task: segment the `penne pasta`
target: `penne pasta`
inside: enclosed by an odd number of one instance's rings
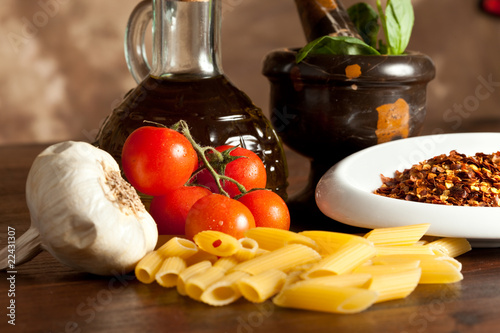
[[[220,306],[229,304],[239,299],[242,295],[236,283],[250,274],[243,272],[239,271],[235,271],[226,275],[211,285],[204,291],[200,297],[201,301],[207,304],[214,306]]]
[[[430,223],[424,223],[422,224],[418,224],[398,227],[378,228],[374,229],[367,233],[364,237],[374,243],[376,246],[381,245],[385,246],[392,245],[412,245],[419,241],[423,237],[430,227]]]
[[[195,254],[187,258],[186,261],[187,266],[191,266],[197,263],[204,261],[209,261],[213,264],[218,260],[218,256],[214,255],[200,249]]]
[[[315,250],[319,249],[318,248],[317,244],[311,239],[307,237],[295,233],[296,236],[290,239],[285,242],[285,245],[298,244],[304,245],[309,247]],[[275,230],[279,230],[281,229],[277,229]]]
[[[229,270],[239,263],[237,261],[235,258],[229,257],[225,257],[218,259],[214,264],[213,266],[218,268],[224,271],[225,272]]]
[[[202,261],[188,267],[184,270],[178,275],[177,286],[177,292],[181,295],[185,296],[187,295],[185,286],[187,281],[192,277],[205,272],[212,267],[212,263],[209,261]]]
[[[282,292],[290,287],[296,283],[301,281],[303,280],[299,277],[302,273],[302,271],[290,271],[292,272],[288,273],[286,277],[281,290],[278,294],[278,295]]]
[[[259,256],[266,253],[270,252],[271,251],[262,249],[259,247],[256,252],[256,255],[254,256]]]
[[[252,228],[245,232],[245,237],[247,237],[255,240],[258,244],[261,249],[272,251],[283,247],[287,245],[294,244],[300,244],[311,247],[316,250],[318,245],[311,239],[303,235],[287,230],[265,227],[259,227],[257,228]]]
[[[436,258],[432,260],[423,260],[421,263],[422,274],[419,283],[422,284],[438,284],[454,283],[462,280],[463,276],[459,269],[452,263],[446,260]]]
[[[315,264],[317,262],[311,262],[309,263],[308,263],[296,266],[292,269],[287,272],[289,274],[292,272],[297,272],[303,273],[308,270],[312,268]]]
[[[381,275],[389,273],[394,273],[414,269],[420,267],[420,260],[407,260],[402,262],[390,264],[380,265],[365,265],[359,266],[353,270],[353,273],[364,273],[374,275]]]
[[[281,270],[285,272],[297,266],[320,260],[321,256],[313,249],[307,246],[299,244],[294,244],[290,245],[287,245],[281,248],[264,254],[247,261],[240,263],[233,268],[233,270],[243,271],[253,275],[255,275],[271,269]]]
[[[254,240],[250,238],[245,237],[238,240],[241,246],[239,250],[234,254],[234,258],[239,261],[246,261],[251,259],[256,256],[257,252],[259,248],[257,241]]]
[[[285,281],[287,276],[283,271],[272,269],[256,275],[243,278],[237,284],[240,291],[247,300],[254,303],[260,303],[265,301],[280,291]]]
[[[355,241],[354,243],[349,242],[341,247],[340,249],[326,257],[314,265],[301,276],[305,279],[333,275],[337,275],[350,272],[356,267],[376,254],[375,249],[373,246]]]
[[[135,268],[135,274],[138,280],[143,283],[147,284],[151,283],[155,281],[155,276],[157,272],[160,268],[164,260],[162,256],[156,251],[151,251],[144,256],[138,263]]]
[[[242,247],[236,238],[232,236],[219,231],[211,230],[207,230],[198,233],[194,237],[194,241],[199,248],[211,254],[215,255],[219,257],[226,257],[230,256],[234,254]]]
[[[344,274],[327,276],[297,281],[296,284],[312,284],[329,286],[344,287],[364,287],[370,280],[372,276],[371,274],[363,273],[348,273]]]
[[[460,273],[462,266],[460,262],[453,258],[440,254],[442,255],[396,255],[382,256],[374,258],[373,262],[375,266],[380,266],[384,267],[388,265],[395,265],[414,260],[418,260],[421,270],[420,284],[451,283],[457,282],[463,279],[463,275]]]
[[[376,300],[378,296],[377,292],[363,288],[345,287],[318,285],[310,283],[311,284],[297,284],[285,289],[273,299],[273,303],[278,306],[334,313],[358,313],[370,307]]]
[[[453,258],[465,253],[471,250],[471,246],[467,239],[463,238],[451,238],[443,238],[430,242],[426,246],[430,248],[434,251],[441,253]]]
[[[399,255],[391,255],[379,256],[372,258],[372,263],[376,265],[394,264],[401,263],[413,260],[417,260],[420,261],[420,267],[424,261],[433,260],[440,260],[445,261],[449,263],[455,267],[459,271],[461,271],[462,265],[459,261],[451,257],[441,254],[419,254]]]
[[[169,236],[168,241],[141,259],[134,269],[139,282],[150,283],[156,280],[159,285],[165,287],[176,287],[179,294],[213,306],[227,305],[241,298],[254,303],[260,303],[272,298],[273,303],[278,306],[334,313],[359,313],[375,303],[404,298],[414,291],[418,284],[454,283],[463,279],[461,262],[453,258],[471,250],[469,242],[462,238],[444,238],[424,236],[430,224],[420,224],[401,227],[375,229],[362,236],[326,231],[304,231],[297,233],[286,230],[259,227],[248,230],[243,238],[237,239],[221,232],[210,230],[201,232],[194,236],[194,242],[177,237]]]
[[[443,261],[444,261],[450,264],[454,267],[459,271],[463,270],[462,269],[462,264],[457,259],[443,255],[436,255],[432,260]],[[422,265],[422,261],[424,260],[421,260],[421,267]],[[427,260],[431,260],[429,256],[429,259]]]
[[[185,283],[185,291],[188,296],[195,300],[201,300],[201,296],[206,289],[211,285],[223,277],[229,269],[236,265],[236,260],[232,258],[221,258],[211,267],[205,271],[195,275],[189,278]]]
[[[185,291],[188,296],[195,300],[201,300],[201,296],[207,288],[225,275],[225,271],[219,268],[211,266],[209,269],[190,278],[185,282]]]
[[[186,268],[186,264],[183,258],[177,257],[169,257],[163,261],[163,263],[156,274],[155,279],[159,285],[166,288],[175,287],[177,284],[178,277],[181,272]]]
[[[393,246],[375,246],[377,256],[388,255],[401,254],[405,255],[422,254],[433,254],[433,249],[425,245],[395,245]]]
[[[457,282],[463,279],[463,275],[461,273],[461,263],[455,259],[450,257],[444,256],[429,256],[420,260],[420,266],[422,270],[422,274],[419,283],[424,284],[433,284],[440,283],[444,284]]]
[[[405,298],[415,289],[419,282],[421,274],[421,268],[415,268],[415,269],[378,275],[374,275],[369,283],[368,288],[370,290],[375,291],[379,294],[375,303],[391,300]]]
[[[320,254],[324,255],[328,255],[334,252],[344,245],[348,242],[357,240],[366,244],[370,244],[372,243],[360,236],[349,234],[336,232],[324,231],[320,231],[315,230],[311,231],[303,231],[298,234],[303,235],[315,241],[318,246],[318,250]]]
[[[186,259],[192,256],[198,252],[198,248],[196,244],[189,240],[182,238],[177,237],[173,237],[161,246],[157,250],[159,254],[165,258],[177,256],[183,259]]]

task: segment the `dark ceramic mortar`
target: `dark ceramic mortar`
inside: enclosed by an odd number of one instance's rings
[[[323,174],[336,163],[345,157],[362,149],[384,142],[416,136],[421,132],[426,114],[426,86],[435,76],[435,66],[428,56],[413,52],[399,56],[388,56],[314,55],[297,64],[295,60],[296,49],[281,49],[272,52],[264,59],[263,74],[269,79],[271,86],[270,100],[271,120],[275,128],[285,144],[311,160],[310,182],[304,192],[289,201],[293,222],[319,213],[314,201],[315,186]],[[328,229],[335,229],[329,221]]]

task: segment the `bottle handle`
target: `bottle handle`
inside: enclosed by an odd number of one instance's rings
[[[146,29],[149,23],[152,19],[152,0],[143,0],[134,9],[129,18],[127,25],[125,36],[125,58],[129,70],[136,82],[139,83],[150,73],[151,68],[148,61],[145,46],[145,39]]]

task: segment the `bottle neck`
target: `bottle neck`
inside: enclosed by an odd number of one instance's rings
[[[153,50],[151,75],[160,78],[173,78],[210,77],[222,74],[220,51],[220,21],[221,7],[220,0],[153,0]]]

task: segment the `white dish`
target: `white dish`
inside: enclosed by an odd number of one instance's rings
[[[322,177],[316,188],[316,201],[319,208],[324,214],[335,220],[349,225],[366,228],[389,227],[430,222],[429,235],[448,237],[466,237],[475,247],[493,247],[500,246],[500,207],[473,207],[451,206],[413,202],[376,195],[372,192],[382,185],[380,175],[392,177],[396,169],[401,171],[417,163],[443,153],[448,154],[452,150],[469,155],[474,155],[478,152],[491,153],[500,151],[500,133],[457,133],[416,137],[384,143],[365,149],[347,157],[335,165]]]

